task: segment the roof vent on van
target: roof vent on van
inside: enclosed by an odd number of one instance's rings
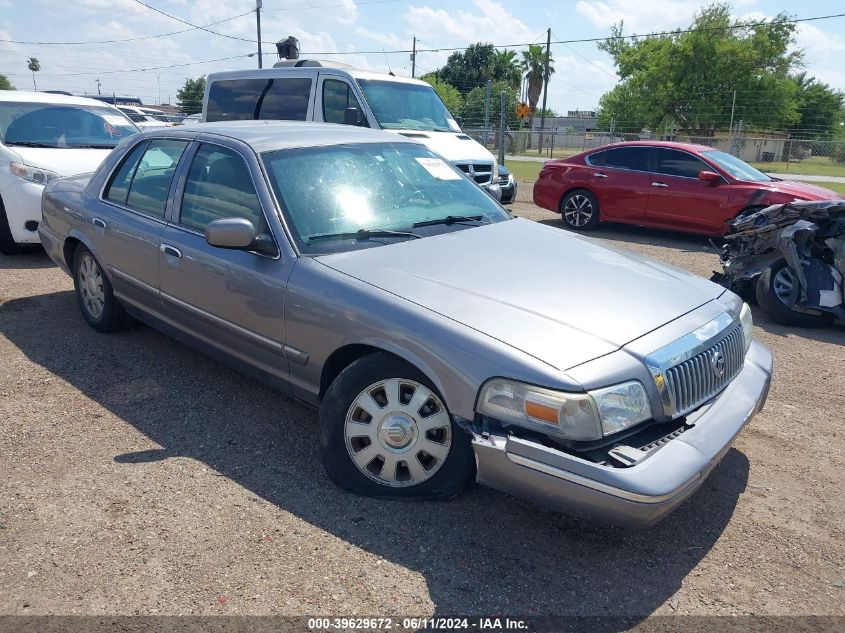
[[[320,67],[333,68],[352,69],[353,66],[339,62],[322,60],[296,59],[290,60],[282,60],[274,63],[274,68],[310,67]]]

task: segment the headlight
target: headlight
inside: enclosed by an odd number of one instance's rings
[[[493,379],[484,384],[479,395],[478,412],[502,421],[566,439],[584,441],[595,440],[622,430],[650,418],[651,410],[647,395],[639,382],[633,381],[585,393],[571,393],[555,391],[505,379]]]
[[[744,302],[740,313],[740,319],[742,327],[744,344],[745,348],[744,350],[746,354],[753,339],[753,321],[751,309],[747,303]]]
[[[618,432],[636,424],[651,418],[652,414],[648,397],[641,383],[637,381],[631,381],[601,389],[594,390],[589,392],[596,403],[601,420],[602,430],[605,436]]]
[[[27,181],[42,185],[45,185],[51,181],[60,177],[59,175],[51,171],[18,163],[12,162],[10,165],[10,171],[18,177]]]

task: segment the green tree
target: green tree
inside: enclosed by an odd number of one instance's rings
[[[505,117],[506,125],[511,128],[516,128],[518,124],[516,110],[519,100],[517,91],[505,81],[495,81],[492,86],[491,94],[490,115],[491,128],[498,129],[500,120],[500,93],[505,91]],[[484,117],[486,94],[486,87],[479,86],[470,91],[467,97],[461,114],[465,125],[469,127],[475,127],[482,126],[484,122]]]
[[[444,81],[458,89],[462,95],[466,95],[474,88],[486,85],[487,80],[507,82],[514,90],[518,90],[521,76],[515,52],[506,50],[498,51],[492,44],[474,43],[463,51],[452,53],[447,60],[446,64],[434,72],[440,81]]]
[[[796,97],[798,89],[788,72],[801,63],[801,51],[794,50],[795,26],[786,14],[780,14],[766,24],[760,24],[758,19],[732,20],[730,4],[715,3],[705,8],[696,15],[690,28],[663,35],[623,40],[623,23],[613,27],[612,36],[598,45],[614,59],[621,82],[614,89],[601,97],[599,123],[606,128],[611,116],[615,115],[618,129],[659,128],[670,125],[697,135],[712,135],[715,129],[726,129],[730,121],[734,90],[737,94],[733,121],[743,120],[745,127],[785,129],[800,120]]]
[[[530,44],[527,51],[522,51],[522,57],[521,64],[527,83],[528,102],[532,109],[528,124],[528,129],[533,129],[533,120],[535,115],[535,111],[543,88],[545,77],[547,54],[546,50],[542,45],[534,44]],[[553,58],[549,57],[548,64],[548,70],[549,76],[555,73]]]
[[[801,72],[791,77],[797,88],[796,98],[800,120],[790,128],[790,134],[794,137],[820,139],[828,139],[841,133],[842,110],[845,100],[845,96],[842,92],[835,90],[811,77],[805,72]]]
[[[30,57],[27,61],[27,68],[31,71],[32,75],[34,90],[38,91],[35,78],[35,73],[40,71],[41,69],[40,63],[38,59],[34,57]]]
[[[177,90],[177,105],[182,112],[189,114],[193,114],[201,112],[205,90],[206,80],[204,76],[194,79],[187,79],[183,87]]]
[[[0,74],[0,90],[15,90],[15,88],[10,81],[5,75]]]
[[[455,87],[444,81],[439,79],[434,72],[423,75],[420,79],[430,84],[453,116],[459,115],[463,106],[464,99],[460,92]]]
[[[493,78],[508,83],[510,87],[515,90],[519,90],[522,78],[522,72],[520,63],[517,57],[517,52],[508,49],[494,51],[493,64]]]

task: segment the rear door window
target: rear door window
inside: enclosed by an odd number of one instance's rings
[[[631,146],[627,147],[621,147],[605,150],[588,156],[590,164],[600,167],[609,167],[641,171],[648,171],[650,162],[651,148],[647,147]]]
[[[708,165],[694,156],[686,152],[667,148],[658,148],[656,153],[657,157],[656,172],[661,174],[691,178],[697,178],[700,171],[707,170],[713,171]]]
[[[130,208],[159,217],[164,217],[171,184],[175,171],[188,142],[181,140],[157,139],[150,142],[136,168],[130,184],[125,204]]]
[[[143,155],[148,143],[142,142],[129,152],[113,175],[105,193],[105,198],[122,205],[126,204],[129,188],[138,165]]]
[[[306,120],[312,84],[312,78],[288,77],[264,79],[239,79],[214,81],[210,86],[207,106],[206,121],[255,120],[259,119],[276,120]]]

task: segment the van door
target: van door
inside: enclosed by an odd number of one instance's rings
[[[373,127],[369,121],[369,114],[356,94],[355,87],[343,76],[320,73],[316,101],[313,113],[314,120],[320,122],[357,125],[365,127]],[[354,122],[349,118],[353,115],[349,108],[354,108],[357,112]]]

